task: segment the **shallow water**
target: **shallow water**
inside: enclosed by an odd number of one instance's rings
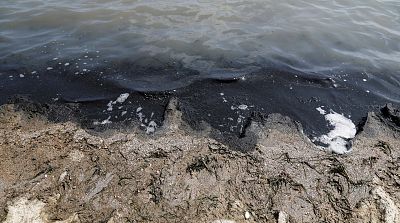
[[[98,50],[107,58],[136,60],[145,57],[156,57],[160,59],[180,61],[187,67],[202,71],[221,66],[221,61],[232,61],[241,65],[274,63],[281,64],[305,71],[329,71],[333,69],[353,68],[398,70],[400,66],[400,2],[383,0],[343,0],[339,1],[293,0],[276,1],[272,0],[174,0],[170,1],[150,0],[93,0],[89,1],[77,0],[1,0],[0,5],[0,58],[6,58],[12,55],[33,56],[40,62],[47,59],[45,55],[36,56],[42,51],[65,58],[73,58],[79,56],[85,50]],[[59,43],[49,49],[42,49],[55,41]]]
[[[354,113],[368,111],[370,107],[389,102],[400,103],[400,2],[384,0],[234,0],[173,0],[169,1],[153,0],[1,0],[0,5],[0,93],[4,94],[0,99],[3,104],[7,97],[16,94],[27,94],[35,97],[63,99],[67,101],[86,102],[112,99],[122,93],[141,92],[178,91],[196,82],[208,80],[239,80],[237,84],[224,86],[234,91],[231,95],[238,105],[245,103],[235,100],[244,95],[263,111],[277,112],[294,116],[303,122],[312,121],[318,106],[322,105],[353,117],[362,117]],[[207,84],[199,91],[209,91],[201,103],[209,103],[218,92]],[[307,100],[316,102],[309,109]],[[255,76],[256,82],[247,81]],[[190,92],[181,95],[185,98]]]

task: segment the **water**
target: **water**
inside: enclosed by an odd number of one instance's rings
[[[183,92],[192,84],[208,80],[240,80],[239,86],[235,85],[236,96],[246,93],[249,98],[259,98],[253,104],[263,110],[287,114],[302,119],[306,114],[304,102],[315,96],[319,100],[308,110],[316,113],[315,108],[323,104],[347,115],[360,118],[356,111],[367,111],[370,107],[389,102],[400,104],[400,2],[387,0],[217,0],[89,0],[1,0],[0,5],[0,93],[4,94],[0,101],[4,102],[6,97],[16,94],[27,94],[35,97],[61,98],[67,101],[86,102],[100,100],[109,100],[125,92]],[[251,82],[251,78],[260,79],[265,85]],[[265,88],[269,83],[272,79],[274,91]],[[208,98],[214,94],[206,85]],[[302,105],[289,106],[295,104],[294,100],[302,101]],[[285,98],[287,106],[279,102],[280,98]],[[300,100],[290,95],[296,91]],[[272,97],[277,100],[266,104]],[[273,110],[267,106],[278,106]],[[276,79],[281,72],[281,79]]]
[[[34,0],[1,0],[0,5],[0,59],[20,55],[26,57],[32,56],[41,63],[47,56],[38,56],[45,46],[55,41],[60,43],[55,48],[47,50],[48,54],[57,54],[61,57],[72,58],[79,56],[84,49],[101,51],[106,58],[137,60],[144,57],[155,57],[161,59],[181,61],[186,66],[201,71],[218,67],[220,60],[232,61],[244,65],[270,62],[287,65],[295,69],[317,72],[348,68],[381,69],[398,70],[400,65],[400,1],[356,0],[339,1],[293,0],[276,1],[272,0],[212,0],[174,0],[170,1],[152,0],[141,1],[127,0],[48,0],[44,1]]]

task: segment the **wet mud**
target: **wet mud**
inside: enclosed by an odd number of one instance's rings
[[[302,130],[302,126],[288,117],[278,114],[270,114],[249,122],[241,139],[247,149],[238,149],[215,136],[223,134],[205,122],[196,130],[187,122],[182,112],[182,102],[174,99],[166,103],[162,126],[149,135],[138,125],[132,126],[122,125],[100,131],[82,127],[79,123],[69,120],[50,121],[52,112],[66,110],[26,103],[1,105],[0,121],[0,220],[6,222],[214,222],[379,222],[395,223],[400,221],[399,207],[400,203],[400,141],[399,110],[395,106],[389,105],[375,112],[369,112],[352,142],[352,152],[345,155],[338,155],[330,153],[312,143]]]

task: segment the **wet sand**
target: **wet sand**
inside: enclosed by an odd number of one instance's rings
[[[218,131],[204,124],[202,130],[194,130],[184,121],[177,101],[172,99],[165,110],[164,125],[151,135],[145,134],[142,129],[133,127],[115,127],[100,132],[84,129],[74,121],[51,122],[34,107],[9,104],[1,106],[0,121],[0,220],[7,222],[209,222],[389,222],[400,222],[400,149],[400,126],[399,111],[389,106],[379,112],[369,113],[364,125],[360,126],[357,136],[352,140],[353,151],[346,155],[337,155],[326,152],[312,143],[302,132],[302,127],[287,117],[277,114],[268,115],[263,121],[249,123],[244,137],[239,141],[252,148],[240,151],[217,139]]]

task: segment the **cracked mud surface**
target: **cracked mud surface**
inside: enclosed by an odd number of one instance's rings
[[[343,156],[330,154],[318,148],[303,135],[299,126],[286,117],[277,114],[269,115],[263,122],[252,123],[242,141],[257,139],[252,150],[242,151],[231,149],[229,145],[215,140],[216,130],[193,131],[181,118],[181,114],[173,102],[167,110],[165,124],[153,135],[147,135],[138,129],[116,129],[103,132],[90,132],[71,122],[56,123],[50,122],[44,117],[29,111],[18,111],[13,104],[1,106],[0,118],[0,221],[9,222],[213,222],[377,222],[400,223],[400,132],[398,111],[390,107],[380,113],[370,113],[362,130],[353,141],[353,152]]]

